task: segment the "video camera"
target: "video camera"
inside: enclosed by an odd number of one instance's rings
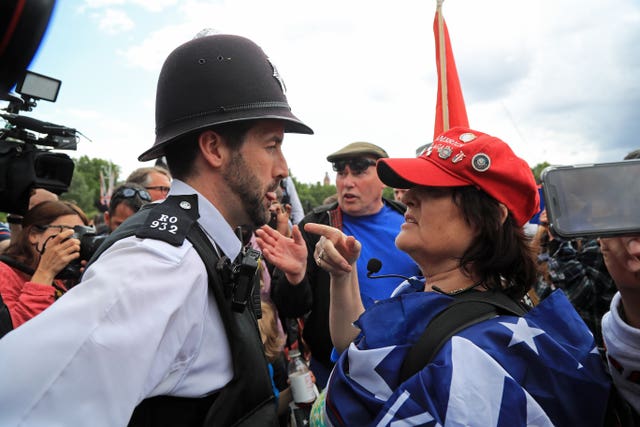
[[[19,115],[20,111],[32,111],[38,100],[56,101],[61,81],[26,70],[37,50],[48,25],[56,0],[2,0],[0,4],[0,85],[0,101],[9,101],[9,105],[0,112],[0,116],[5,123],[0,125],[0,211],[23,215],[26,211],[33,188],[43,188],[57,194],[67,191],[73,174],[74,163],[66,154],[52,153],[50,149],[75,150],[77,146],[77,130],[46,122],[30,117]],[[17,93],[10,92],[15,83]]]
[[[21,214],[26,213],[32,189],[43,188],[57,194],[67,191],[71,181],[74,169],[73,160],[65,154],[52,152],[42,146],[74,151],[77,147],[78,137],[75,129],[42,121],[31,117],[18,115],[20,110],[30,111],[36,106],[36,100],[42,99],[55,102],[60,87],[61,81],[43,75],[27,71],[16,87],[16,92],[22,96],[7,93],[2,99],[9,100],[9,104],[0,115],[6,122],[5,128],[0,129],[0,211]]]

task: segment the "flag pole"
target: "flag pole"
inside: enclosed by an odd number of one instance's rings
[[[439,39],[439,49],[441,85],[442,115],[443,124],[442,129],[446,132],[449,128],[449,119],[448,96],[447,83],[446,54],[446,50],[444,30],[442,10],[442,5],[444,0],[437,0],[438,29]]]

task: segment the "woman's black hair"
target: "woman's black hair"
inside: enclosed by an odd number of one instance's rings
[[[476,229],[476,235],[471,244],[460,260],[461,267],[468,272],[473,271],[475,277],[489,289],[500,289],[506,294],[515,299],[520,299],[526,294],[536,281],[537,275],[537,266],[532,248],[529,239],[524,233],[523,228],[516,225],[510,212],[505,221],[501,223],[502,213],[499,202],[482,191],[472,186],[453,188],[452,199],[461,208],[466,222]]]

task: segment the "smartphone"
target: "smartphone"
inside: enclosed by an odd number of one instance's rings
[[[542,186],[550,229],[553,234],[563,238],[592,237],[608,237],[635,234],[640,234],[640,159],[617,162],[567,166],[551,166],[544,169],[541,174]]]

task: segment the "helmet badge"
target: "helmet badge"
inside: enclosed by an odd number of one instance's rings
[[[280,86],[283,93],[286,93],[286,86],[284,81],[282,77],[278,71],[276,67],[270,59],[271,58],[267,58],[267,59],[271,66],[273,70],[273,76],[278,82]]]

